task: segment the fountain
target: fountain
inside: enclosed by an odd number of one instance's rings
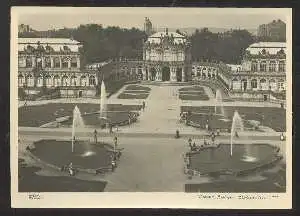
[[[233,152],[232,153],[233,146],[233,142],[234,136],[236,136],[237,131],[244,131],[244,127],[242,118],[240,116],[236,110],[234,113],[234,114],[232,122],[231,134],[230,147],[230,156],[232,156]],[[248,162],[254,162],[258,160],[256,158],[251,156],[251,151],[248,143],[246,146],[245,144],[245,154],[242,159],[243,161]]]
[[[232,121],[231,133],[230,148],[230,156],[232,156],[233,152],[232,154],[233,145],[233,141],[234,135],[235,137],[238,131],[242,131],[244,130],[243,121],[238,112],[236,111],[238,110],[235,110]]]
[[[76,128],[83,128],[85,127],[84,122],[82,118],[81,113],[78,107],[76,105],[73,111],[73,115],[72,132],[72,153],[74,153],[74,148],[75,136]]]
[[[223,104],[222,105],[223,99],[222,94],[220,90],[218,89],[216,90],[215,103],[215,114],[222,114],[220,115],[224,116],[225,114]],[[218,113],[218,109],[219,109],[219,113]]]
[[[100,102],[100,118],[105,119],[107,119],[107,100],[106,102],[107,98],[106,88],[103,80],[102,79],[101,87]]]

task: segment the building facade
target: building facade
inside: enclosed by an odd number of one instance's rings
[[[268,38],[269,40],[276,41],[285,41],[286,37],[286,25],[283,21],[279,20],[273,20],[273,21],[267,24],[263,24],[258,27],[258,37],[264,38]]]
[[[96,92],[95,88],[97,84],[97,74],[93,71],[81,70],[81,61],[80,50],[81,44],[77,41],[71,39],[61,38],[18,38],[18,86],[24,89],[26,94],[38,94],[43,89],[56,89],[60,92],[61,96],[76,97],[89,97],[94,96]]]
[[[168,32],[168,28],[163,32],[158,32],[148,37],[148,38],[144,44],[143,51],[143,64],[141,67],[141,76],[143,80],[161,81],[165,81],[182,82],[187,81],[191,75],[191,59],[190,44],[186,36],[179,34],[175,32]]]
[[[263,97],[265,101],[266,99],[271,96],[267,93],[277,93],[285,91],[286,87],[286,43],[276,42],[259,42],[251,45],[247,48],[242,63],[242,70],[232,73],[231,89],[232,93],[245,93],[252,94],[252,96]]]

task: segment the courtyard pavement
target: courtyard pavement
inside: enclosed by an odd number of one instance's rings
[[[184,185],[187,181],[184,171],[183,154],[188,150],[187,139],[190,137],[197,139],[201,142],[202,138],[206,133],[195,128],[186,126],[178,121],[179,120],[180,106],[186,105],[193,106],[212,106],[214,101],[213,94],[207,87],[205,90],[210,98],[210,101],[182,101],[178,99],[178,89],[185,86],[164,86],[146,85],[152,89],[146,101],[146,109],[142,111],[138,121],[130,126],[120,128],[120,130],[113,134],[109,134],[107,130],[103,130],[99,131],[99,139],[105,141],[111,142],[114,135],[119,136],[119,147],[124,148],[124,150],[117,168],[113,173],[105,176],[104,180],[108,182],[105,191],[132,192],[145,192],[149,191],[170,192],[177,192],[184,191]],[[57,138],[71,140],[71,128],[41,128],[19,127],[19,137],[21,144],[19,148],[19,152],[24,152],[24,146],[37,140],[44,139],[53,139]],[[269,143],[275,145],[281,145],[285,146],[285,142],[278,142],[280,133],[272,132],[245,132],[240,134],[240,138],[239,143]],[[100,99],[84,99],[60,99],[48,101],[33,101],[26,104],[33,105],[51,103],[99,103]],[[117,94],[108,99],[108,103],[125,104],[141,104],[143,100],[122,99],[118,99],[117,96],[123,90],[121,89]],[[224,102],[224,106],[267,106],[274,107],[274,104],[247,102]],[[77,137],[84,139],[92,139],[94,128],[85,128],[77,132]],[[217,139],[221,142],[229,143],[229,134],[227,133]],[[183,138],[178,139],[174,139],[175,131],[178,129]],[[103,176],[92,176],[92,180],[103,180]],[[78,178],[88,178],[85,176],[78,176]],[[19,107],[24,103],[20,102]]]
[[[119,147],[124,149],[117,168],[113,173],[105,175],[94,176],[83,174],[78,174],[77,178],[85,180],[107,181],[106,192],[184,192],[184,187],[185,183],[191,183],[196,181],[200,183],[208,182],[209,180],[205,178],[194,178],[189,181],[184,173],[184,160],[183,156],[184,152],[188,151],[188,146],[185,139],[181,139],[163,138],[154,136],[146,139],[143,137],[123,137],[119,138]],[[32,134],[25,134],[21,131],[19,135],[21,144],[19,147],[19,151],[23,158],[26,157],[25,151],[25,147],[35,141],[42,139],[52,139],[69,140],[69,133],[59,134],[52,132],[38,135]],[[270,140],[257,140],[251,140],[251,143],[269,143],[281,147],[282,151],[285,152],[285,142]],[[59,171],[48,170],[37,173],[40,175],[50,175],[52,176],[61,175]],[[101,137],[100,141],[112,142],[112,137]],[[228,138],[216,138],[220,142],[229,143]],[[249,143],[249,140],[241,140],[237,144]],[[87,139],[91,137],[87,135],[80,138]],[[29,164],[34,163],[29,157]],[[202,141],[198,139],[197,143]],[[28,164],[28,158],[26,160]]]

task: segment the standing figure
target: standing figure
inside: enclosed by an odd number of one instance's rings
[[[235,137],[238,138],[239,136],[237,130],[235,133]]]
[[[189,137],[188,142],[189,146],[192,151],[192,139],[190,138]]]
[[[145,108],[145,101],[143,101],[142,104],[143,112]]]
[[[114,138],[114,152],[116,152],[117,145],[118,143],[117,144],[118,140],[116,135]]]
[[[114,132],[113,131],[113,127],[111,123],[110,125],[110,133]]]
[[[95,128],[94,133],[94,142],[97,143],[97,130]]]

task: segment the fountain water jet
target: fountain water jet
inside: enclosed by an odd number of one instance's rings
[[[232,156],[233,141],[235,134],[236,136],[237,131],[242,131],[244,130],[243,121],[238,112],[236,111],[238,110],[235,110],[232,121],[231,133],[230,148],[230,155]]]
[[[81,113],[78,107],[76,105],[73,111],[73,115],[72,132],[72,154],[74,151],[74,143],[76,128],[84,128],[85,126],[84,122],[82,118]]]
[[[106,119],[107,118],[106,114],[107,116],[107,97],[106,88],[103,80],[102,79],[101,87],[100,102],[100,118]]]
[[[216,90],[215,103],[215,114],[222,114],[220,115],[224,116],[225,115],[224,108],[222,103],[223,101],[222,92],[218,89]],[[218,109],[219,109],[219,113],[218,113]]]

